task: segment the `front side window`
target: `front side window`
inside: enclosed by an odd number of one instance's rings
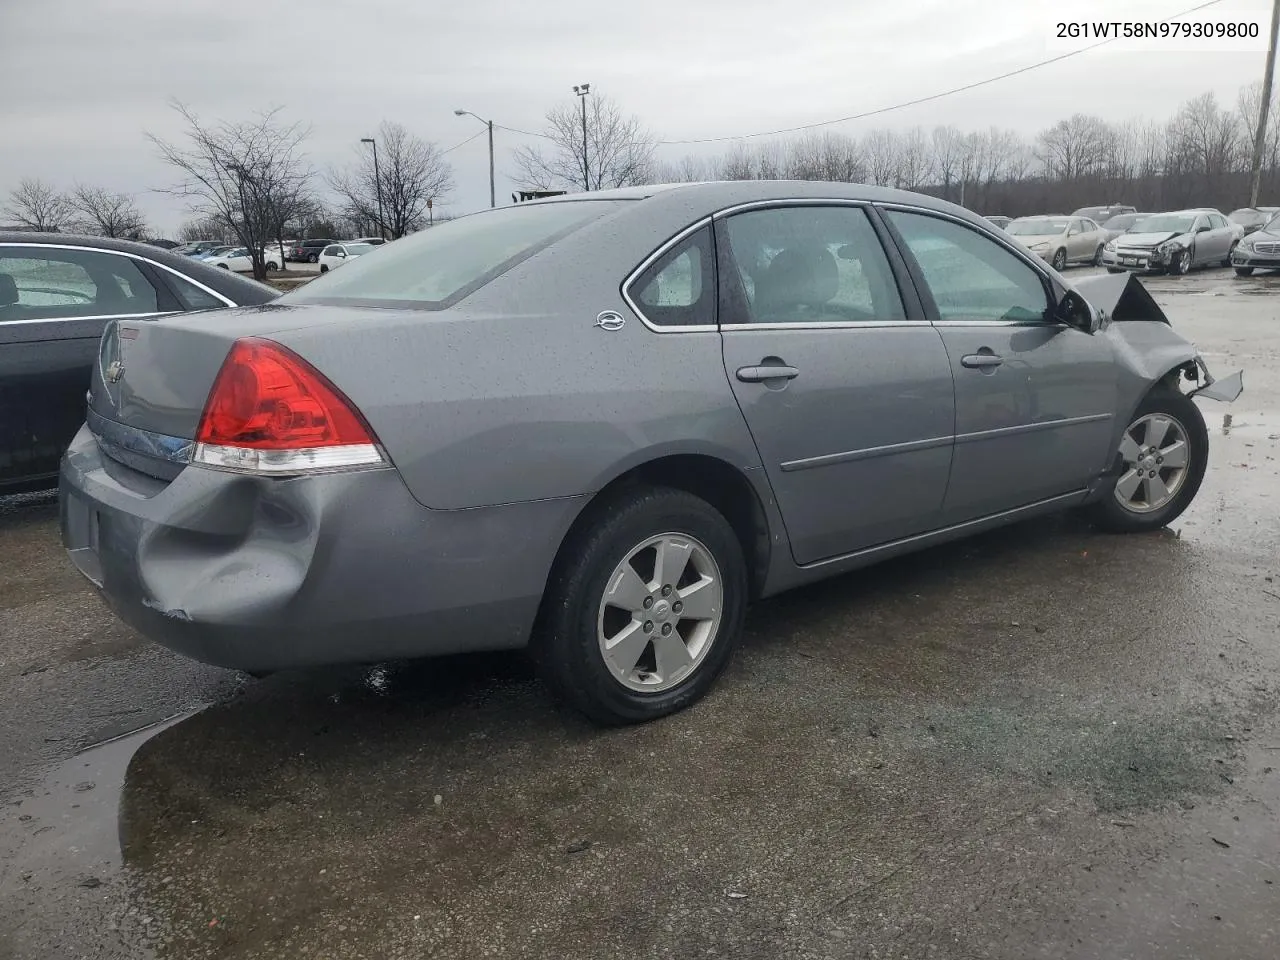
[[[864,209],[853,206],[817,206],[801,205],[745,212],[726,218],[728,261],[721,274],[732,316],[722,316],[722,323],[832,323],[906,320],[905,311],[886,254]]]
[[[0,322],[33,319],[50,319],[154,313],[158,311],[156,290],[129,257],[102,251],[64,249],[36,246],[0,247]]]
[[[469,295],[525,259],[591,221],[618,210],[626,201],[585,200],[511,206],[463,217],[397,240],[374,257],[363,257],[339,271],[331,271],[281,298],[281,303],[344,303],[359,302],[441,310]]]
[[[713,257],[710,227],[704,227],[680,242],[649,266],[633,283],[629,289],[646,320],[658,326],[698,326],[715,324],[714,304],[715,298],[712,264]]]
[[[1036,321],[1047,319],[1050,304],[1041,274],[1020,258],[980,232],[952,221],[933,216],[902,211],[889,211],[888,215],[915,259],[932,294],[940,320]]]

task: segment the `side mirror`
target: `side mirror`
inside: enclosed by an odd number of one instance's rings
[[[1074,290],[1069,290],[1059,302],[1054,311],[1054,318],[1058,321],[1092,335],[1098,331],[1102,324],[1102,314]]]
[[[1198,234],[1200,233],[1209,232],[1211,228],[1207,225],[1202,225],[1197,228],[1195,232]]]

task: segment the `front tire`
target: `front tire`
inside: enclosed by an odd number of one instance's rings
[[[1183,250],[1178,252],[1168,267],[1168,273],[1175,275],[1186,275],[1190,270],[1192,257],[1190,250]]]
[[[1067,257],[1065,249],[1058,249],[1055,253],[1052,259],[1052,265],[1055,271],[1061,272],[1066,269],[1067,261]]]
[[[1222,262],[1222,267],[1232,267],[1231,259],[1236,247],[1237,243],[1232,243],[1225,258]]]
[[[1122,268],[1114,267],[1107,267],[1107,272],[1111,274],[1117,274],[1125,272]]]
[[[1139,405],[1123,435],[1117,455],[1122,464],[1119,474],[1101,500],[1090,507],[1097,525],[1113,532],[1144,532],[1162,528],[1181,515],[1194,498],[1203,480],[1208,458],[1208,433],[1201,413],[1191,398],[1170,387],[1156,386]]]
[[[1102,262],[1104,253],[1104,249],[1103,245],[1099,245],[1092,260],[1092,265],[1096,267],[1102,265]]]
[[[600,506],[565,545],[550,578],[532,648],[543,677],[556,695],[597,722],[612,725],[645,722],[685,708],[703,696],[726,665],[741,633],[747,598],[746,563],[738,537],[724,516],[707,502],[684,491],[662,487],[634,490]]]
[[[319,272],[322,274],[327,273],[329,269],[327,265],[321,264]]]
[[[313,264],[318,262],[318,255],[312,254],[307,257],[307,262]]]
[[[228,265],[224,263],[222,263],[217,265],[219,268],[230,271],[228,270],[230,269]]]
[[[265,264],[267,270],[274,272],[279,270],[279,265],[272,261],[270,261]]]
[[[1235,270],[1236,275],[1242,277],[1250,277],[1254,272],[1254,267],[1236,267]]]

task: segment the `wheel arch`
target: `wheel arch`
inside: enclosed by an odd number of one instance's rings
[[[581,531],[605,511],[616,497],[628,490],[646,487],[669,487],[686,491],[706,501],[723,514],[738,537],[747,566],[751,599],[761,596],[773,556],[774,533],[781,524],[771,515],[772,503],[762,475],[755,483],[745,470],[722,457],[702,451],[674,451],[619,467],[584,504],[566,530],[556,551],[548,576],[561,564],[567,548]]]

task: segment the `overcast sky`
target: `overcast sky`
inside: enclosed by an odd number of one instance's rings
[[[643,4],[580,0],[545,3],[483,0],[0,0],[0,199],[28,174],[66,187],[77,180],[133,192],[159,232],[172,233],[185,216],[177,200],[150,191],[173,180],[143,132],[174,138],[182,132],[166,102],[178,97],[204,118],[241,119],[272,105],[313,126],[308,150],[317,169],[347,162],[382,118],[398,121],[420,136],[448,148],[483,128],[473,119],[452,114],[458,106],[511,127],[537,130],[548,107],[572,100],[571,85],[585,81],[639,116],[663,140],[732,136],[854,114],[993,76],[1062,52],[1048,43],[1056,20],[1158,20],[1195,5],[1198,0],[804,0],[647,0]],[[857,136],[877,126],[1008,126],[1028,134],[1076,111],[1111,119],[1168,117],[1182,100],[1210,89],[1233,106],[1239,87],[1261,78],[1265,53],[1159,49],[1144,53],[1103,48],[1027,74],[923,105],[829,128]],[[483,136],[451,152],[457,188],[449,202],[454,214],[488,205],[486,141]],[[1224,0],[1196,17],[1257,22],[1265,38],[1271,4],[1265,0]],[[498,130],[499,199],[512,191],[510,151],[525,139]],[[730,143],[662,147],[659,158],[676,160],[686,152],[722,153]]]

